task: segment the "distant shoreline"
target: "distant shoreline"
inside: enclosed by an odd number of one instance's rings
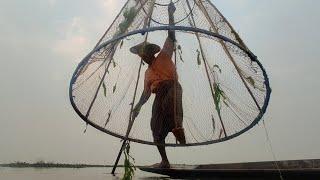
[[[83,164],[73,164],[61,163],[57,163],[45,162],[41,161],[39,162],[34,163],[22,162],[17,162],[6,164],[0,164],[0,167],[4,167],[19,168],[85,168],[102,167],[114,167],[111,165],[101,165]],[[118,167],[123,167],[123,165],[119,165]]]

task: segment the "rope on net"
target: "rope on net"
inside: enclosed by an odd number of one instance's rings
[[[265,123],[264,119],[261,121],[263,122],[263,126],[265,133],[266,139],[268,143],[268,145],[270,149],[273,159],[273,163],[279,174],[280,179],[283,180],[284,180],[282,172],[280,166],[279,167],[278,161],[273,149],[271,140],[269,134],[268,130]]]

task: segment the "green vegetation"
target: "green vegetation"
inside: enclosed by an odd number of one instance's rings
[[[214,101],[216,109],[220,118],[221,118],[221,101],[225,103],[228,107],[226,100],[227,100],[227,98],[224,92],[221,88],[219,83],[214,83],[213,86],[215,94],[214,95]]]
[[[181,45],[177,45],[177,48],[180,60],[183,62],[184,62],[183,58],[182,57],[182,50]]]
[[[119,25],[119,30],[117,34],[116,35],[116,36],[125,33],[131,24],[133,22],[137,12],[136,13],[136,9],[134,7],[130,7],[132,8],[126,9],[125,10],[123,14],[124,19]]]
[[[200,57],[201,53],[197,48],[196,53],[197,51],[197,64],[200,65],[201,65],[201,58]]]
[[[129,161],[132,160],[133,160],[134,163],[134,159],[130,154],[130,143],[131,142],[127,143],[124,149],[125,160],[124,161],[124,166],[125,172],[123,177],[122,180],[131,180],[133,177],[135,173],[136,168],[134,164]]]
[[[113,167],[113,165],[102,165],[84,164],[72,164],[62,163],[46,162],[41,160],[41,161],[36,162],[34,163],[30,163],[26,162],[18,161],[12,163],[6,164],[0,164],[0,167],[4,167],[19,168],[89,168],[100,167],[104,167],[108,168],[109,167]],[[118,165],[118,167],[125,167],[125,165]],[[142,167],[140,166],[134,166],[137,167]],[[131,163],[130,163],[131,165],[133,164]]]
[[[0,167],[4,167],[21,168],[80,168],[97,167],[113,167],[110,165],[98,165],[80,164],[74,164],[56,163],[41,161],[34,163],[21,162],[19,161],[17,162],[6,164],[0,164]]]
[[[257,85],[256,84],[256,83],[252,76],[248,76],[250,77],[245,77],[245,79],[248,83],[249,82],[250,85],[254,87],[254,88],[259,90],[263,92],[265,92],[265,89],[261,88]]]

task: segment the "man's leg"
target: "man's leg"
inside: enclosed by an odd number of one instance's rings
[[[166,152],[165,147],[164,145],[157,145],[158,150],[160,154],[162,160],[160,164],[159,165],[160,168],[170,168],[170,164],[168,159],[167,156]],[[160,140],[155,139],[155,142],[160,144],[164,144],[165,142],[165,140],[164,139]]]
[[[172,129],[172,133],[174,134],[176,138],[179,142],[181,144],[186,144],[185,133],[184,134],[183,123],[183,114],[182,97],[182,88],[179,82],[177,82],[175,91],[175,95],[173,99],[175,99],[175,102],[174,100],[171,102],[175,103],[175,123],[176,127]]]
[[[177,82],[176,89],[176,113],[177,123],[177,127],[183,127],[183,112],[182,95],[182,88],[179,82]]]
[[[165,138],[168,134],[168,132],[163,130],[167,127],[167,126],[164,120],[162,112],[156,112],[160,114],[153,114],[152,125],[152,130],[154,142],[157,144],[157,148],[160,154],[162,162],[156,167],[163,168],[170,168],[170,164],[168,160],[164,144],[165,144]],[[158,118],[155,118],[156,117]]]

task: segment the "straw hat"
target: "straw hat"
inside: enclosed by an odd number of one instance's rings
[[[154,55],[154,54],[158,53],[161,49],[158,45],[146,42],[143,42],[135,46],[130,48],[130,52],[134,54],[138,54],[137,55],[145,53]]]

